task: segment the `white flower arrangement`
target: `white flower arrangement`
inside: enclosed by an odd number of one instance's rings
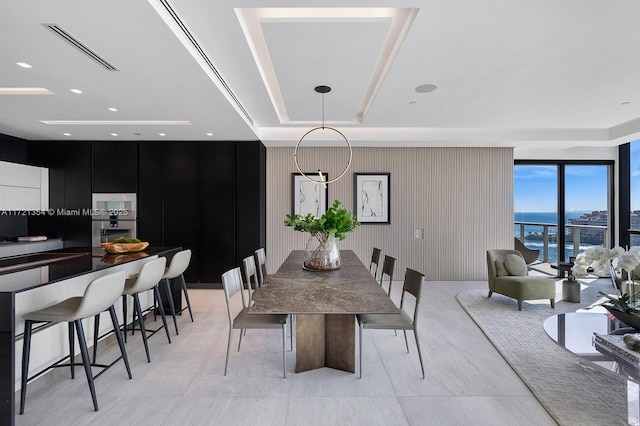
[[[574,265],[571,269],[573,277],[584,277],[587,273],[588,268],[592,267],[596,270],[604,270],[608,262],[612,262],[614,267],[618,270],[624,270],[630,275],[632,270],[640,264],[640,246],[633,246],[626,250],[619,246],[612,249],[608,249],[604,247],[590,247],[576,257]]]

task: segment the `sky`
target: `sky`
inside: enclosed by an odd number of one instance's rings
[[[514,212],[557,212],[557,167],[552,165],[531,166],[519,165],[514,167]],[[566,212],[577,211],[607,210],[607,166],[568,165],[565,169],[565,208]],[[638,178],[640,183],[640,163],[638,169]]]

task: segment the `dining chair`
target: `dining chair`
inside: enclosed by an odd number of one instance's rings
[[[390,256],[385,255],[381,274],[379,284],[384,289],[383,283],[386,274],[389,283],[387,292],[390,298],[391,296],[391,292],[393,280],[393,275],[396,259]]]
[[[258,272],[258,278],[259,286],[261,287],[265,284],[264,280],[267,275],[266,262],[266,253],[264,248],[259,248],[254,253],[257,272]]]
[[[381,249],[374,247],[373,250],[371,258],[370,266],[369,267],[369,271],[372,272],[374,277],[377,278],[377,276],[379,264],[381,253]],[[372,271],[374,265],[375,265],[375,269]]]
[[[231,345],[233,337],[233,329],[241,329],[238,346],[238,351],[240,350],[242,335],[242,330],[249,329],[282,329],[282,348],[283,370],[283,377],[286,378],[286,331],[287,315],[265,314],[248,314],[249,307],[244,296],[243,285],[240,268],[237,267],[225,272],[222,276],[222,281],[227,308],[229,324],[229,332],[227,349],[225,362],[224,375],[226,376]],[[242,309],[235,317],[233,311],[232,298],[240,291],[242,302]]]
[[[125,282],[125,271],[119,271],[95,279],[89,283],[84,292],[83,296],[72,297],[55,304],[36,311],[25,313],[23,317],[25,321],[24,328],[23,342],[20,414],[24,414],[28,379],[32,331],[33,323],[47,322],[56,323],[67,322],[69,334],[68,339],[70,351],[69,364],[59,364],[55,366],[70,366],[72,380],[75,376],[75,358],[74,328],[77,335],[83,364],[92,399],[94,410],[98,412],[98,404],[94,384],[94,380],[101,372],[94,377],[92,367],[108,368],[110,365],[92,364],[89,355],[82,323],[82,319],[90,318],[105,311],[109,311],[112,323],[129,379],[132,377],[124,343],[115,311],[114,304],[123,293]]]
[[[259,281],[254,256],[248,256],[243,259],[243,264],[247,290],[248,288],[248,302],[247,306],[252,306],[252,295],[253,291],[259,287]]]
[[[362,365],[363,329],[390,329],[403,330],[407,352],[409,352],[406,330],[413,330],[422,373],[422,378],[425,378],[423,362],[420,347],[417,329],[420,297],[424,274],[411,269],[407,268],[405,276],[403,289],[400,304],[400,312],[396,314],[358,314],[357,319],[359,326],[359,377],[362,378]],[[415,298],[415,305],[413,313],[413,317],[410,317],[404,309],[405,297],[408,293]]]

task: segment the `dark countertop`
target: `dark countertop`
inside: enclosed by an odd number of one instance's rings
[[[99,247],[78,247],[66,248],[24,255],[0,258],[0,268],[9,266],[9,270],[0,272],[0,293],[17,293],[107,268],[141,259],[148,256],[159,255],[169,255],[173,252],[180,250],[180,247],[155,247],[151,246],[140,252],[125,254],[108,254]],[[48,274],[35,275],[32,270],[48,265]],[[34,278],[25,280],[25,275],[30,275]]]
[[[254,306],[250,309],[250,313],[278,313],[315,314],[398,313],[398,309],[368,270],[351,250],[341,250],[341,268],[333,271],[307,271],[302,268],[303,258],[303,251],[293,251],[276,273],[267,277],[265,285],[254,292]]]

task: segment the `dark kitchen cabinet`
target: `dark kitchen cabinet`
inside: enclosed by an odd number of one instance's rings
[[[138,236],[141,240],[150,242],[151,245],[158,246],[165,246],[163,234],[164,225],[163,214],[163,170],[164,144],[161,142],[140,142],[138,147],[139,157],[138,165],[139,169],[137,206],[138,210],[138,227],[137,225]]]
[[[100,193],[138,193],[138,142],[92,142],[92,179],[93,192]]]
[[[199,208],[198,259],[198,275],[200,282],[217,283],[221,281],[221,275],[227,270],[241,263],[236,263],[236,236],[238,229],[235,218],[236,207],[235,186],[235,160],[236,144],[229,142],[201,142],[199,146],[198,165],[198,175],[199,187],[198,192]]]

